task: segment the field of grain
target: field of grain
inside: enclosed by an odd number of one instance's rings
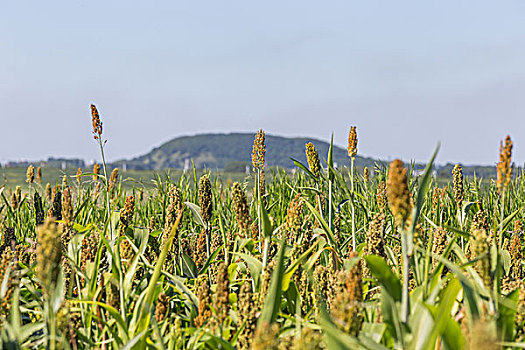
[[[357,132],[354,126],[349,132],[348,155],[349,168],[334,169],[330,153],[320,156],[312,144],[305,145],[308,164],[295,163],[300,170],[292,175],[281,170],[266,175],[264,132],[255,134],[252,156],[254,173],[231,180],[219,179],[211,173],[188,172],[148,178],[148,187],[115,170],[105,172],[102,126],[97,111],[92,106],[93,134],[101,150],[100,168],[61,176],[39,175],[39,168],[29,167],[20,180],[26,184],[1,190],[0,329],[3,348],[40,349],[489,349],[525,348],[525,279],[523,230],[524,174],[511,174],[512,141],[507,137],[501,145],[497,179],[482,185],[480,180],[463,178],[461,166],[456,166],[446,186],[436,181],[431,172],[434,155],[430,157],[426,171],[416,177],[401,160],[395,160],[388,166],[356,171],[352,165],[357,152]]]

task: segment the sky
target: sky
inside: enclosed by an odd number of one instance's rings
[[[428,160],[437,144],[441,142],[438,163],[495,164],[498,160],[499,143],[509,133],[514,143],[514,160],[519,166],[525,162],[525,1],[448,1],[263,1],[77,1],[4,1],[0,14],[0,161],[46,159],[51,156],[78,157],[89,161],[101,157],[92,135],[90,104],[96,103],[103,123],[107,159],[114,160],[140,155],[175,137],[206,132],[254,132],[262,127],[269,135],[304,136],[329,141],[332,133],[336,144],[346,148],[349,127],[356,124],[359,140],[357,154],[384,159]]]

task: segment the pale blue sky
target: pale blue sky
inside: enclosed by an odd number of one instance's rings
[[[497,162],[499,142],[509,133],[515,142],[515,160],[521,164],[525,161],[525,1],[263,1],[68,1],[4,1],[0,8],[0,118],[3,131],[0,137],[0,159],[41,159],[50,156],[80,157],[88,160],[98,158],[98,150],[91,136],[90,103],[94,102],[100,110],[108,145],[106,151],[110,160],[142,154],[176,136],[202,132],[255,131],[261,127],[269,134],[312,137],[328,140],[333,130],[337,144],[345,147],[350,124],[358,127],[360,154],[382,158],[427,160],[439,140],[443,144],[438,161],[491,164]]]

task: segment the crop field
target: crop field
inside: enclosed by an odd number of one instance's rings
[[[461,166],[457,165],[446,184],[432,177],[432,164],[438,149],[429,158],[426,170],[416,176],[401,159],[373,169],[356,170],[353,165],[357,152],[357,128],[350,128],[348,143],[348,168],[334,169],[331,153],[319,154],[312,143],[305,144],[307,163],[295,161],[299,170],[292,174],[277,170],[266,174],[264,131],[256,132],[252,152],[253,174],[219,178],[212,173],[181,172],[146,178],[147,187],[131,173],[105,170],[102,125],[96,108],[92,106],[94,147],[101,147],[100,167],[63,176],[30,166],[15,182],[1,189],[0,210],[1,235],[0,260],[0,333],[3,349],[476,349],[525,348],[525,286],[523,210],[525,202],[524,173],[512,174],[512,139],[502,141],[496,179],[487,182],[463,177]]]

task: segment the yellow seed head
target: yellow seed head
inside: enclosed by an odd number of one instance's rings
[[[45,189],[45,198],[50,202],[52,199],[52,189],[50,184],[48,183],[47,182]]]
[[[380,210],[380,211],[384,211],[386,209],[387,203],[387,190],[385,181],[380,181],[378,184],[376,192],[376,198],[377,204]]]
[[[79,184],[80,186],[82,179],[82,169],[80,168],[77,169],[76,178],[77,184]]]
[[[96,182],[98,181],[98,177],[100,173],[100,164],[95,163],[93,167],[93,181]]]
[[[34,167],[35,166],[31,165],[27,168],[26,177],[26,182],[29,182],[27,183],[32,184],[34,181]]]
[[[318,153],[314,146],[311,142],[310,142],[306,144],[306,154],[307,160],[309,167],[310,170],[316,178],[319,178],[321,173],[320,166],[320,162]]]
[[[118,175],[118,168],[114,168],[110,176],[108,183],[108,191],[110,191],[111,192],[115,187],[117,183]]]
[[[232,186],[232,193],[231,193],[233,205],[233,210],[236,216],[237,221],[239,228],[239,235],[244,238],[247,234],[249,227],[251,223],[251,219],[249,211],[249,207],[247,201],[246,196],[241,186],[238,182],[234,182]]]
[[[42,182],[42,171],[41,167],[39,167],[37,168],[37,172],[36,176],[37,182],[41,184]]]
[[[351,126],[349,133],[348,140],[348,156],[351,158],[355,158],[357,154],[357,149],[358,139],[356,130],[356,126]]]
[[[504,189],[506,190],[511,181],[512,173],[511,161],[513,144],[511,140],[510,136],[507,135],[506,139],[504,144],[500,142],[500,148],[499,161],[497,165],[497,187],[500,195]]]
[[[453,184],[454,188],[455,200],[458,206],[458,208],[460,208],[464,199],[463,177],[463,175],[462,168],[460,164],[456,164],[454,167],[452,172],[453,176]]]
[[[73,208],[71,192],[69,187],[66,187],[63,192],[62,197],[62,217],[65,223],[65,227],[70,227],[72,225],[73,221]]]
[[[387,191],[389,206],[398,226],[403,226],[410,212],[410,201],[411,197],[408,185],[407,170],[404,166],[402,160],[397,159],[392,161],[389,168],[387,180]]]
[[[209,222],[211,218],[212,214],[212,194],[211,183],[207,174],[200,177],[198,192],[199,202],[201,210],[201,216],[205,222]]]
[[[93,127],[93,131],[94,139],[98,139],[101,136],[102,132],[102,123],[100,120],[99,114],[97,109],[95,105],[91,104],[92,123]]]
[[[264,167],[266,150],[265,141],[265,132],[261,129],[256,133],[252,150],[252,164],[255,169],[261,169]]]
[[[41,282],[44,290],[48,294],[52,292],[56,286],[61,265],[62,251],[61,235],[62,233],[60,227],[56,225],[54,219],[48,218],[44,224],[37,227],[37,275]]]

